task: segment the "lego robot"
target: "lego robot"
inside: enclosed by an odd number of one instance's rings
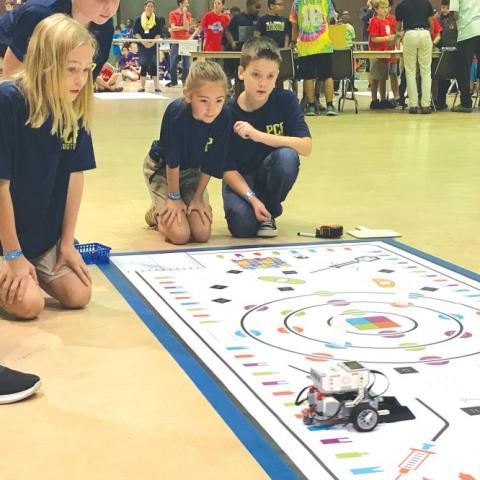
[[[416,418],[407,407],[401,405],[395,397],[376,395],[371,391],[376,379],[376,375],[381,375],[386,378],[381,372],[368,369],[358,362],[354,361],[339,362],[337,366],[322,370],[315,368],[311,369],[312,386],[305,387],[297,396],[296,405],[300,405],[306,401],[309,406],[302,411],[304,425],[320,425],[327,426],[351,423],[358,432],[368,432],[373,430],[379,423],[384,422],[388,423],[398,421],[408,420]],[[306,397],[300,400],[300,396],[307,390]]]

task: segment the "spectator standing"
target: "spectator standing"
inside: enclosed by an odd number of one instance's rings
[[[139,42],[139,60],[141,68],[140,76],[141,86],[139,92],[145,92],[146,76],[149,73],[154,83],[155,92],[161,92],[158,85],[157,47],[156,42]],[[136,19],[133,31],[135,38],[142,39],[159,39],[161,33],[160,26],[154,13],[155,5],[152,0],[145,1],[144,12]]]
[[[372,5],[372,0],[367,0],[366,5],[360,9],[359,14],[360,19],[363,24],[363,30],[362,35],[363,41],[368,41],[369,34],[368,31],[369,25],[371,18],[375,15],[375,11]]]
[[[470,91],[470,73],[473,56],[480,57],[480,0],[450,0],[450,11],[455,12],[455,17],[457,21],[458,31],[457,54],[457,80],[461,94],[461,104],[452,108],[453,112],[463,112],[468,113],[472,111],[472,101]]]
[[[431,31],[433,31],[433,16],[434,14],[432,6],[428,0],[403,0],[396,8],[397,32],[404,30],[403,43],[403,54],[406,76],[409,101],[409,113],[416,114],[419,112],[417,83],[416,77],[417,73],[417,64],[418,62],[421,78],[421,85],[422,95],[420,111],[423,115],[431,113],[430,103],[431,101],[431,76],[432,46]]]
[[[327,104],[326,115],[336,117],[337,113],[333,105],[333,68],[332,64],[333,48],[329,33],[329,23],[336,13],[330,0],[294,0],[291,11],[290,20],[292,24],[292,43],[297,45],[298,55],[298,66],[297,73],[299,78],[304,80],[305,102],[305,115],[317,115],[315,100],[315,80],[324,80],[325,96]]]
[[[222,40],[225,28],[230,23],[230,18],[227,14],[223,13],[223,8],[226,0],[214,0],[213,9],[205,14],[201,20],[200,24],[191,37],[196,37],[202,30],[204,33],[203,51],[222,51],[223,49]]]
[[[445,48],[452,48],[457,46],[458,30],[456,21],[454,17],[454,13],[449,11],[450,0],[442,0],[441,5],[440,12],[438,16],[438,21],[442,29],[440,42],[438,47]]]
[[[291,25],[287,17],[279,16],[284,7],[283,0],[268,0],[268,11],[267,15],[260,17],[255,28],[254,36],[263,36],[271,38],[276,43],[279,48],[288,48],[290,43],[291,33]]]
[[[169,13],[169,20],[171,39],[176,40],[188,40],[191,36],[190,31],[192,20],[192,15],[188,10],[189,4],[188,0],[177,0],[177,8]],[[170,87],[178,86],[178,76],[177,69],[180,58],[179,53],[179,43],[172,43],[170,46],[171,50],[170,57],[170,75],[171,81],[165,86]],[[186,55],[182,55],[182,83],[184,84],[188,75],[191,63],[191,57]]]
[[[240,51],[245,41],[253,37],[254,33],[259,17],[259,13],[261,8],[261,3],[257,0],[246,0],[246,11],[239,13],[232,18],[230,23],[227,28],[225,33],[229,46],[232,51]]]

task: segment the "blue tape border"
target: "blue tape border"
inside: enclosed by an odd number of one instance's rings
[[[304,477],[295,465],[287,461],[278,449],[274,447],[274,442],[249,414],[243,412],[238,404],[222,389],[208,369],[170,328],[159,315],[113,264],[97,265],[135,312],[188,376],[268,475],[274,479],[293,480]],[[340,240],[324,242],[306,242],[275,244],[260,244],[238,245],[136,252],[115,253],[116,256],[154,254],[158,253],[173,253],[199,251],[234,250],[252,248],[270,248],[312,246],[319,246],[329,244],[382,242],[405,251],[474,280],[480,281],[480,275],[451,263],[392,239],[373,238],[366,240]]]
[[[112,264],[98,265],[101,270],[158,340],[170,354],[226,423],[259,464],[271,478],[276,479],[295,480],[299,478],[304,478],[304,475],[275,448],[273,439],[265,437],[265,432],[259,425],[254,423],[252,417],[240,410],[240,405],[233,400],[221,387],[207,368],[184,344],[170,329],[161,317],[137,291],[118,269]]]

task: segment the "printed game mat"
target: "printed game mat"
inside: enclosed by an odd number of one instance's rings
[[[104,272],[204,394],[272,478],[396,480],[480,480],[480,276],[393,241],[363,241],[199,249],[170,252],[113,255]],[[381,421],[370,431],[358,431],[353,424],[354,412],[341,421],[341,411],[335,407],[342,398],[355,399],[361,387],[348,398],[349,379],[359,376],[355,369],[368,373],[368,395],[393,397],[413,415],[393,422]],[[301,390],[314,384],[310,374],[313,367],[319,378],[344,394],[333,398],[312,394],[323,406],[323,413],[331,422],[306,422],[302,412],[309,404],[295,405]],[[372,416],[364,412],[363,420],[371,421]],[[190,355],[179,354],[179,348]]]

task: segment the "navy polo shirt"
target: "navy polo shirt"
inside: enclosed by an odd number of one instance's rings
[[[158,163],[163,159],[170,168],[179,167],[181,171],[190,168],[196,168],[208,175],[218,178],[222,178],[225,167],[229,141],[232,130],[228,112],[224,108],[211,125],[195,119],[193,119],[191,107],[182,97],[169,104],[163,116],[159,139],[153,142],[149,153],[151,158]]]
[[[275,88],[270,95],[268,101],[260,108],[252,112],[242,110],[235,99],[230,102],[228,106],[231,111],[231,120],[233,125],[238,121],[244,121],[250,123],[256,130],[276,135],[298,137],[312,137],[305,121],[303,113],[296,97],[292,92],[282,89]],[[264,159],[275,149],[260,142],[255,142],[249,139],[243,139],[235,133],[231,139],[227,166],[224,170],[236,170],[243,174],[248,174],[257,170]]]
[[[33,258],[43,253],[50,248],[61,238],[62,228],[70,174],[95,168],[94,152],[90,135],[82,128],[65,138],[50,134],[51,121],[47,121],[39,128],[33,128],[26,124],[28,114],[25,100],[18,86],[13,82],[0,83],[0,179],[9,180],[17,233],[22,250],[27,258]]]
[[[19,60],[23,62],[27,49],[30,38],[37,24],[45,18],[57,13],[62,13],[71,16],[71,0],[29,0],[28,2],[16,8],[12,11],[0,17],[0,43],[9,47],[17,58]],[[98,25],[91,22],[88,28],[97,41],[97,51],[94,61],[97,65],[93,73],[95,79],[98,75],[104,63],[108,60],[114,32],[113,22],[111,18],[104,25]]]

